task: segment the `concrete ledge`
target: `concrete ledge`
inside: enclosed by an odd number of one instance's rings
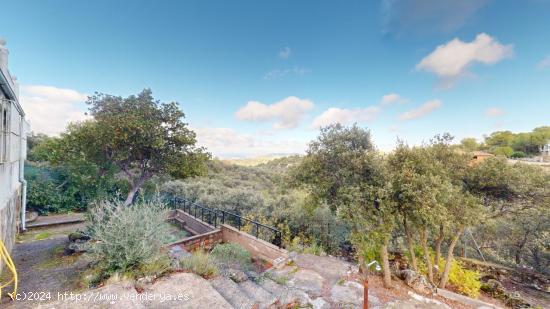
[[[240,245],[250,252],[253,257],[261,258],[269,262],[271,265],[276,266],[284,262],[288,257],[288,253],[287,251],[272,244],[233,227],[225,224],[221,225],[222,238],[223,242],[236,243]]]
[[[501,307],[488,303],[475,299],[462,295],[452,292],[448,290],[437,288],[436,293],[441,296],[458,302],[468,306],[472,306],[473,308],[486,309],[502,309]]]
[[[85,218],[83,214],[77,214],[63,215],[42,216],[38,216],[33,222],[29,222],[26,226],[26,228],[35,228],[58,225],[69,224],[84,222]]]
[[[223,241],[222,237],[222,233],[220,229],[215,229],[215,230],[202,234],[192,236],[179,240],[167,245],[167,247],[179,246],[183,247],[188,251],[194,251],[198,249],[210,250],[216,245]]]
[[[186,229],[188,229],[196,234],[202,234],[210,232],[216,229],[215,227],[199,219],[192,216],[181,210],[177,209],[171,214],[170,218],[177,220],[180,222],[185,224]]]

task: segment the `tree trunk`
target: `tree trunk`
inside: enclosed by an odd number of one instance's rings
[[[136,186],[132,186],[123,205],[125,207],[126,207],[132,204],[134,199],[135,195],[139,189],[140,188]]]
[[[522,250],[523,249],[519,248],[516,250],[515,257],[515,261],[516,265],[522,264],[521,263],[521,256]]]
[[[441,257],[441,245],[444,239],[444,228],[442,224],[441,224],[438,238],[436,239],[435,246],[434,268],[434,273],[438,274],[440,273],[439,268],[439,261]]]
[[[416,256],[414,250],[414,243],[411,232],[409,228],[408,223],[405,217],[403,221],[405,233],[406,234],[407,244],[408,249],[411,259],[412,267],[414,271],[418,271]]]
[[[421,231],[421,242],[424,254],[426,265],[426,266],[428,273],[428,279],[431,284],[434,284],[433,270],[432,261],[428,247],[427,241],[428,239],[428,235],[427,228],[423,228]]]
[[[450,270],[453,257],[453,252],[456,245],[465,227],[461,226],[458,231],[454,236],[448,249],[447,256],[443,273],[442,274],[439,286],[441,288],[445,288],[445,287],[447,283]]]
[[[138,191],[143,185],[150,177],[146,175],[141,175],[140,178],[135,181],[131,181],[132,184],[130,190],[124,203],[123,206],[126,207],[132,204],[135,196]]]
[[[389,260],[388,248],[389,238],[385,236],[383,243],[380,248],[380,255],[382,264],[383,272],[383,281],[384,287],[389,288],[391,287],[391,273],[390,269]]]

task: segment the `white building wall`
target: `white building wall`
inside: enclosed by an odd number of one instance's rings
[[[8,71],[7,67],[8,63],[8,52],[5,46],[5,41],[0,38],[0,99],[8,112],[8,126],[6,131],[0,123],[0,133],[3,137],[0,141],[5,139],[7,143],[1,143],[0,148],[7,155],[1,156],[0,167],[0,239],[10,252],[15,242],[15,239],[19,224],[21,221],[21,214],[24,207],[22,203],[24,194],[22,163],[24,163],[26,155],[26,136],[29,131],[29,126],[24,118],[24,114],[18,102],[17,84]],[[0,260],[0,272],[3,267],[3,261]],[[2,114],[0,121],[4,118]]]

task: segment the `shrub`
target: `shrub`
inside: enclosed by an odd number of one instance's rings
[[[493,150],[494,154],[498,156],[498,155],[503,156],[509,157],[513,154],[514,150],[511,147],[507,146],[500,146],[502,147],[497,147]]]
[[[477,271],[466,269],[458,260],[454,259],[451,264],[451,268],[449,274],[449,283],[455,287],[459,292],[465,295],[475,298],[479,295],[481,287],[480,275]],[[440,269],[443,269],[445,263],[444,259],[440,259],[439,266]]]
[[[251,256],[249,252],[241,246],[237,244],[231,243],[225,243],[216,245],[211,252],[211,256],[215,258],[217,262],[223,264],[227,266],[239,266],[242,268],[249,268],[251,264]]]
[[[92,239],[89,243],[89,250],[95,259],[101,262],[103,270],[107,273],[136,271],[148,264],[158,261],[162,246],[170,236],[168,223],[165,222],[165,209],[163,204],[156,202],[142,202],[126,207],[120,202],[102,201],[90,210],[90,219],[89,234]]]
[[[524,152],[520,151],[514,151],[511,156],[513,158],[525,158],[526,156],[526,154]]]
[[[296,236],[298,237],[294,237],[288,247],[289,252],[290,251],[294,251],[298,253],[301,253],[317,255],[326,255],[326,252],[323,246],[318,243],[317,240],[305,241],[303,241],[301,237]]]
[[[218,269],[212,257],[206,253],[200,250],[197,250],[189,257],[180,260],[180,266],[184,269],[192,272],[196,274],[205,278],[215,277],[218,273]]]

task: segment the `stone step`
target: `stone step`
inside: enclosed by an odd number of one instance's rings
[[[236,309],[250,309],[254,307],[256,303],[250,298],[247,295],[239,286],[239,285],[232,280],[222,276],[220,276],[210,281],[211,285]]]
[[[307,296],[303,291],[295,290],[280,284],[267,277],[263,277],[259,282],[259,284],[262,288],[270,293],[278,299],[280,304],[283,305],[294,303],[298,303],[303,305],[307,305]]]
[[[238,284],[240,288],[244,291],[249,298],[258,303],[260,308],[267,308],[271,305],[276,302],[277,298],[269,292],[256,283],[250,280],[246,280]]]

